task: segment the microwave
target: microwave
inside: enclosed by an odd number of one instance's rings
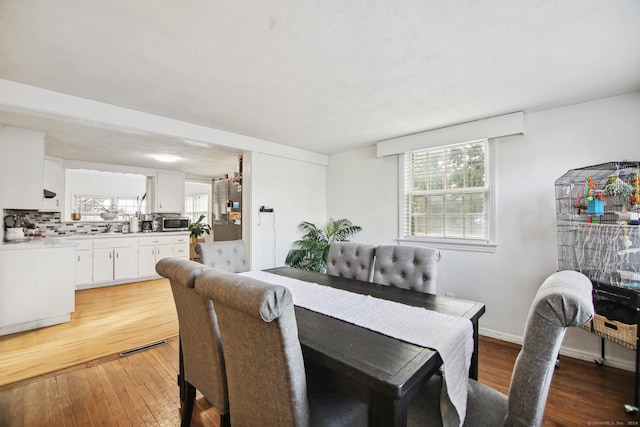
[[[168,232],[166,231],[188,231],[189,220],[188,218],[168,217],[162,217],[158,224],[160,231]]]

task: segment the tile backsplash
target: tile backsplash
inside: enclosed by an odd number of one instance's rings
[[[76,234],[92,234],[104,232],[110,226],[114,227],[124,222],[122,221],[102,221],[98,222],[82,221],[77,221],[61,222],[60,213],[56,212],[15,211],[11,210],[5,210],[3,215],[17,215],[18,223],[22,223],[25,220],[35,224],[37,229],[44,235],[49,236],[66,236]]]

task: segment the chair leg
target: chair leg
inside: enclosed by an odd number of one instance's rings
[[[180,401],[184,403],[185,397],[185,383],[186,383],[184,375],[184,365],[181,340],[179,340],[179,368],[178,372],[177,383],[179,386],[179,391]]]
[[[193,409],[196,393],[196,388],[188,382],[186,381],[184,382],[185,388],[185,396],[182,416],[181,427],[189,427],[190,425]]]
[[[230,427],[231,425],[230,418],[230,414],[228,413],[220,416],[221,420],[220,424],[221,426],[222,427]]]

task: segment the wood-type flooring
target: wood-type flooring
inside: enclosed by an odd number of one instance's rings
[[[180,424],[180,406],[176,382],[177,366],[177,320],[168,282],[164,280],[151,281],[76,292],[77,310],[70,323],[7,336],[0,339],[0,427],[45,426],[176,426]],[[555,371],[545,413],[544,426],[558,426],[639,425],[640,416],[628,415],[622,405],[631,401],[633,396],[633,373],[627,371],[561,356],[560,368]],[[506,393],[519,346],[482,336],[479,345],[480,381]],[[218,414],[199,393],[191,426],[219,426]],[[126,356],[118,356],[119,352],[166,338],[166,344]]]

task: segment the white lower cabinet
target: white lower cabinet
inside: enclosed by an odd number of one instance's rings
[[[83,241],[79,241],[76,247],[75,254],[75,283],[76,287],[89,284],[92,282],[93,269],[92,246],[92,240],[85,240]]]
[[[136,277],[137,268],[137,239],[129,238],[115,238],[111,239],[96,239],[93,243],[93,283],[101,282],[117,281]]]
[[[75,296],[73,282],[74,266],[73,262],[74,250],[73,246],[61,247],[47,247],[43,245],[35,248],[25,244],[24,249],[16,249],[0,250],[0,335],[4,335],[70,321],[70,312],[75,310]]]
[[[116,237],[76,238],[70,239],[76,244],[75,253],[75,282],[76,290],[122,283],[130,281],[143,280],[158,276],[155,269],[156,263],[161,259],[167,257],[189,258],[189,237],[186,233],[178,236],[156,233],[152,235],[139,235],[139,237]]]
[[[188,236],[152,236],[150,237],[144,237],[139,239],[138,256],[139,263],[138,268],[138,275],[141,277],[153,276],[157,275],[155,268],[156,263],[162,259],[168,257],[176,257],[188,259]]]

